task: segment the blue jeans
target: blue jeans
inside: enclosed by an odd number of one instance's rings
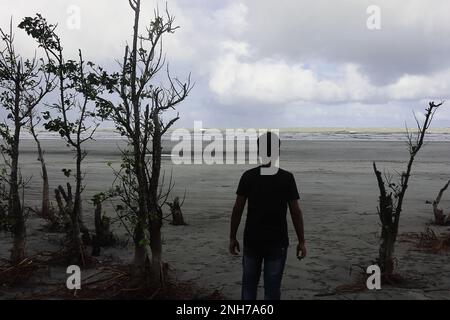
[[[243,261],[242,299],[243,300],[256,300],[257,296],[257,289],[260,278],[263,261],[264,263],[264,280],[265,300],[280,300],[281,294],[281,283],[287,255],[287,248],[279,247],[273,247],[260,250],[256,250],[248,248],[244,248]]]

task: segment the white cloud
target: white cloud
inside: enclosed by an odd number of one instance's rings
[[[346,66],[342,79],[335,81],[324,79],[319,79],[312,69],[307,69],[303,64],[289,64],[284,61],[267,58],[256,61],[242,61],[240,55],[232,51],[225,54],[217,60],[211,74],[210,87],[225,103],[236,103],[242,100],[251,100],[268,104],[276,104],[283,105],[294,101],[339,102],[346,100],[355,100],[364,98],[368,90],[363,86],[367,83],[352,65]]]
[[[405,75],[398,79],[394,84],[390,85],[386,88],[386,95],[392,100],[411,100],[434,99],[440,99],[444,100],[450,98],[450,69],[429,75]]]
[[[213,13],[214,19],[218,24],[218,26],[224,30],[229,31],[235,35],[239,35],[243,33],[246,29],[248,25],[247,17],[248,9],[243,3],[239,2],[235,2]]]
[[[313,66],[308,67],[300,63],[289,63],[281,59],[264,58],[257,60],[251,58],[248,43],[232,42],[224,42],[222,55],[213,63],[209,83],[211,89],[225,103],[238,103],[244,101],[254,101],[269,104],[283,105],[297,101],[333,104],[360,102],[367,104],[382,101],[434,99],[432,98],[444,99],[450,97],[450,69],[429,75],[404,75],[393,82],[384,86],[377,86],[372,84],[368,76],[364,74],[356,64],[344,64],[335,69],[331,75],[319,76],[318,68]]]

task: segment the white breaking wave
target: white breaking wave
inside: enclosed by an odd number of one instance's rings
[[[358,129],[338,128],[294,128],[290,129],[280,129],[280,136],[281,140],[302,141],[406,141],[406,136],[405,129],[387,128],[362,128]],[[450,128],[439,128],[435,129],[431,129],[427,137],[427,141],[450,141]],[[94,140],[124,140],[125,138],[112,129],[98,129],[94,136]],[[46,140],[62,139],[58,133],[50,132],[43,130],[38,130],[39,139]],[[202,135],[206,129],[201,132],[194,133],[190,128],[194,140],[202,140]],[[21,139],[33,139],[31,135],[27,132],[22,132]],[[162,138],[165,140],[171,140],[171,130]],[[225,129],[220,130],[226,138]]]

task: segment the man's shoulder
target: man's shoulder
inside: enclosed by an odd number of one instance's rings
[[[260,171],[260,167],[259,166],[248,170],[244,172],[242,176],[244,177],[248,177],[252,176],[259,175]]]
[[[248,170],[244,172],[242,176],[248,177],[260,175],[260,166],[253,168]],[[294,177],[294,175],[290,172],[281,168],[280,167],[276,175],[284,177]]]
[[[278,175],[279,179],[285,182],[286,183],[292,183],[290,182],[296,183],[296,180],[294,174],[289,171],[285,170],[280,168],[277,175]]]
[[[294,177],[294,175],[289,171],[285,170],[281,168],[279,168],[278,174],[285,177]]]

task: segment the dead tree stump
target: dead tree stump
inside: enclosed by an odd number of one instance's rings
[[[184,202],[180,204],[180,202],[179,197],[176,197],[172,203],[168,203],[169,208],[170,207],[172,217],[172,221],[171,224],[175,226],[187,225],[184,220],[183,214],[181,208]]]
[[[67,192],[61,184],[54,190],[55,194],[55,198],[57,203],[58,208],[57,215],[56,213],[57,218],[55,224],[55,228],[62,229],[68,232],[71,228],[71,221],[70,216],[73,209],[73,199],[71,185],[67,182]]]
[[[102,214],[102,203],[103,203],[102,199],[94,198],[95,212],[95,234],[92,239],[92,256],[100,256],[101,247],[107,247],[111,246],[115,244],[115,238],[113,234],[110,230],[110,219]]]
[[[433,211],[435,220],[435,224],[441,226],[449,226],[450,224],[450,214],[446,216],[443,209],[439,207],[439,204],[442,198],[443,193],[447,190],[450,184],[450,179],[445,186],[441,189],[435,201],[433,201]]]

